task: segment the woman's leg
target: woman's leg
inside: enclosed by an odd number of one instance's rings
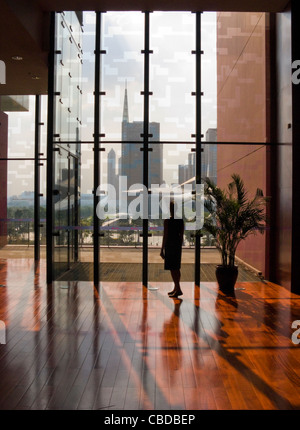
[[[177,287],[176,286],[177,280],[176,275],[174,270],[170,270],[170,271],[172,278],[172,279],[174,283],[174,287],[172,291],[168,292],[168,295],[171,295],[175,293]]]
[[[180,294],[181,296],[182,292],[181,290],[180,283],[181,273],[179,269],[177,270],[171,270],[171,275],[174,282],[175,287],[174,288],[174,294]]]

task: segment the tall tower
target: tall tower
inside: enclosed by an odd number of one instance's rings
[[[123,107],[122,130],[122,142],[121,158],[119,164],[119,171],[121,176],[126,176],[128,188],[133,184],[143,184],[143,156],[141,151],[142,145],[143,121],[137,121],[129,122],[128,96],[126,85],[125,90]],[[152,184],[156,184],[160,185],[162,181],[162,145],[159,144],[151,145],[152,151],[149,156],[149,186]],[[149,125],[149,130],[153,137],[149,140],[159,141],[160,137],[160,124],[152,122]]]
[[[208,145],[204,144],[204,161],[205,165],[203,171],[204,175],[202,176],[207,177],[208,177],[215,183],[217,183],[217,144],[213,144],[212,142],[217,142],[217,129],[215,128],[209,128],[206,132],[206,141],[211,142],[210,145]]]
[[[126,81],[125,90],[124,100],[123,107],[123,122],[129,122],[129,117],[128,104],[127,87],[127,83]]]

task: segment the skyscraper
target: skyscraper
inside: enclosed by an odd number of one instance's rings
[[[210,178],[215,184],[217,181],[217,144],[210,143],[209,145],[204,143],[203,145],[202,160],[202,178]],[[217,129],[213,128],[209,128],[206,132],[206,142],[217,142]]]
[[[116,160],[116,154],[114,149],[111,149],[108,154],[107,163],[108,163],[107,168],[107,174],[108,184],[113,185],[116,190],[116,198],[118,198],[118,178]]]
[[[178,183],[182,185],[188,181],[188,183],[192,184],[194,187],[195,183],[195,153],[189,153],[188,156],[188,164],[182,164],[178,165]]]
[[[119,161],[119,174],[127,177],[127,182],[128,188],[134,184],[143,184],[143,154],[141,150],[142,146],[142,142],[143,126],[143,121],[136,121],[130,122],[129,118],[128,99],[127,88],[125,88],[124,102],[123,107],[122,134],[122,145],[121,158]],[[162,171],[163,167],[162,146],[161,144],[153,144],[148,146],[153,149],[149,153],[149,177],[148,179],[149,187],[153,184],[158,184],[159,186],[162,182]],[[148,141],[159,141],[160,137],[160,124],[156,122],[151,122],[149,125],[149,132],[152,136]]]

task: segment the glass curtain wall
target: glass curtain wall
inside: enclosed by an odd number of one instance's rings
[[[161,199],[167,188],[179,200],[183,210],[182,197],[185,193],[192,203],[195,198],[195,187],[209,178],[222,188],[226,187],[233,173],[241,175],[251,196],[258,187],[268,194],[267,168],[268,162],[268,72],[267,15],[259,13],[115,12],[99,13],[85,12],[80,16],[74,12],[56,14],[55,80],[54,96],[55,100],[54,151],[54,263],[56,280],[67,273],[70,280],[96,280],[100,268],[100,280],[135,281],[148,280],[152,282],[171,279],[163,269],[163,262],[159,257],[162,238],[163,215],[159,204],[157,217],[152,209],[153,197],[158,193]],[[186,229],[184,237],[182,280],[199,282],[201,256],[201,280],[215,281],[214,268],[221,260],[214,239],[203,229]],[[241,263],[263,272],[267,268],[266,253],[268,237],[266,233],[263,237],[253,236],[238,248],[238,258]],[[148,206],[147,221],[141,219],[145,183]],[[83,271],[72,270],[79,261],[87,263]],[[190,213],[184,213],[185,221],[189,221]],[[191,203],[189,209],[192,214],[194,207]]]

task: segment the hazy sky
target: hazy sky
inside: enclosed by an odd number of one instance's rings
[[[150,15],[150,49],[154,50],[150,57],[150,90],[153,94],[150,98],[150,121],[161,122],[161,140],[191,140],[190,134],[194,132],[195,97],[191,96],[191,92],[195,90],[195,56],[190,53],[195,47],[195,14],[184,12],[155,12]],[[143,97],[140,93],[143,89],[143,65],[144,56],[140,53],[144,46],[144,14],[136,12],[103,14],[102,31],[102,48],[108,52],[102,58],[101,85],[106,94],[102,99],[102,129],[109,140],[120,139],[120,135],[125,84],[127,81],[130,121],[141,121],[143,117]],[[202,18],[202,48],[205,52],[202,56],[202,89],[204,93],[202,100],[202,128],[204,132],[210,127],[216,128],[216,13],[203,13]],[[86,13],[85,17],[83,42],[84,54],[83,76],[84,80],[84,97],[83,106],[86,117],[83,132],[83,139],[91,140],[92,130],[89,124],[93,115],[94,52],[94,35],[95,13]]]
[[[195,97],[191,95],[195,88],[195,55],[190,54],[195,48],[196,35],[195,30],[195,14],[184,12],[155,12],[150,14],[150,49],[154,51],[150,56],[150,91],[154,92],[150,97],[150,121],[160,122],[160,141],[194,141],[190,134],[195,133]],[[127,13],[107,13],[102,15],[102,47],[107,53],[102,56],[101,88],[106,94],[102,99],[101,131],[106,136],[104,140],[121,140],[121,127],[125,86],[128,88],[129,121],[143,121],[143,97],[140,93],[143,89],[144,57],[141,52],[144,47],[144,14],[137,12]],[[216,13],[203,13],[202,18],[202,78],[202,131],[205,136],[207,128],[216,128]],[[84,118],[83,139],[92,140],[93,127],[94,37],[95,13],[86,13],[84,24],[84,87],[83,112]],[[186,163],[190,149],[180,145],[165,145],[164,150],[164,179],[170,182],[178,180],[178,164]],[[92,181],[88,174],[92,167],[91,146],[83,149],[82,181],[83,193],[92,189]],[[102,171],[105,177],[108,151],[112,146],[106,145],[108,150],[101,156],[103,161]],[[120,157],[120,145],[113,147]]]

